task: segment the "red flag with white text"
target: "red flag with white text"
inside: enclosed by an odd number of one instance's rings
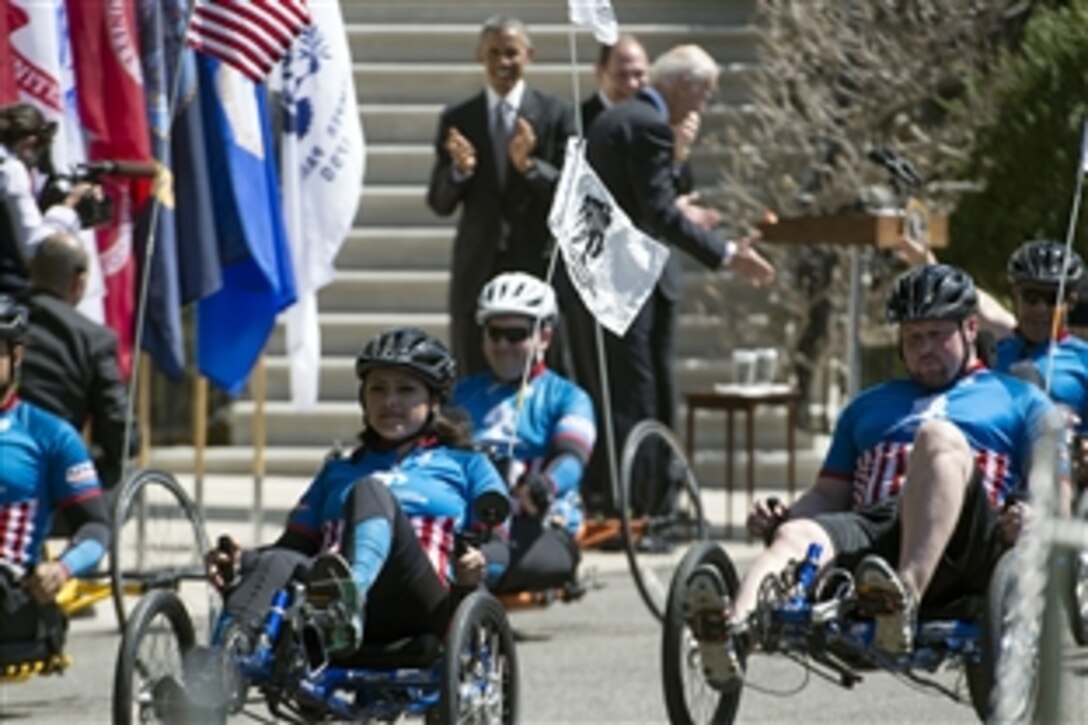
[[[67,0],[72,48],[75,60],[78,107],[88,144],[89,160],[133,160],[152,161],[133,0]],[[107,176],[103,178],[103,189],[112,199],[114,208],[111,222],[96,229],[100,259],[106,282],[105,316],[107,324],[119,335],[119,360],[123,377],[127,378],[131,370],[137,275],[133,253],[133,221],[136,212],[149,198],[151,187],[149,180]]]

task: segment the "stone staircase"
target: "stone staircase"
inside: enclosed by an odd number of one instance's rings
[[[413,324],[446,338],[445,304],[454,222],[433,215],[424,204],[425,191],[433,158],[433,140],[441,107],[480,90],[483,75],[473,56],[480,21],[500,11],[526,21],[537,52],[526,75],[532,86],[572,100],[573,96],[565,0],[403,0],[396,2],[341,0],[355,67],[355,79],[367,144],[367,173],[356,223],[337,260],[338,276],[320,295],[322,341],[321,400],[315,411],[299,412],[291,407],[282,325],[275,331],[267,352],[266,461],[269,475],[312,475],[333,440],[350,440],[360,426],[352,359],[363,343],[379,330],[398,324]],[[652,56],[682,41],[702,44],[724,67],[717,104],[704,122],[704,136],[712,136],[725,106],[743,103],[746,79],[756,59],[756,37],[750,25],[752,0],[612,0],[623,30],[638,35]],[[720,287],[722,280],[693,264],[689,267],[687,300],[683,311],[677,363],[681,391],[707,387],[729,378],[729,340],[724,339],[722,317],[700,302],[711,277]],[[244,473],[252,469],[253,401],[244,397],[231,406],[232,446],[209,448],[205,459],[208,472]],[[781,411],[760,412],[756,425],[758,479],[777,485],[786,480]],[[712,486],[722,481],[724,428],[721,415],[699,415],[696,448],[700,479]],[[580,95],[586,96],[595,86],[591,69],[597,45],[586,31],[576,33]],[[713,187],[717,173],[717,155],[710,145],[696,150],[693,164],[701,187]],[[185,473],[192,469],[193,454],[189,448],[159,448],[153,454],[155,464]],[[799,439],[798,478],[802,485],[811,480],[819,458],[809,437]],[[725,281],[730,300],[764,294]]]

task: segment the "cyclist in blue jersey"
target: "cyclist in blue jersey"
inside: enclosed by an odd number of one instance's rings
[[[498,275],[485,285],[478,299],[476,321],[483,326],[483,351],[490,370],[458,382],[451,402],[465,409],[473,423],[475,441],[508,462],[507,478],[511,488],[514,513],[511,525],[509,565],[504,576],[491,587],[497,591],[539,591],[573,585],[580,554],[575,540],[584,519],[578,487],[597,435],[591,398],[579,387],[545,366],[544,357],[555,332],[557,309],[554,291],[547,283],[526,273],[513,272]],[[529,375],[523,390],[521,382],[528,363]],[[485,548],[490,558],[498,544]]]
[[[451,586],[477,586],[484,578],[485,559],[478,549],[470,547],[463,554],[455,550],[455,535],[480,528],[472,504],[487,492],[506,493],[506,486],[487,457],[469,449],[469,432],[441,412],[455,377],[455,362],[445,347],[435,338],[415,328],[395,328],[368,341],[355,362],[364,427],[358,447],[348,456],[327,461],[288,517],[286,529],[270,550],[242,550],[235,543],[224,540],[208,557],[210,578],[218,587],[230,589],[226,610],[234,615],[260,619],[273,593],[300,563],[308,567],[310,557],[335,552],[348,560],[355,589],[346,596],[350,618],[324,634],[327,655],[349,654],[362,642],[386,642],[421,633],[443,634],[451,611]],[[311,595],[332,572],[318,566],[329,558],[319,556],[310,573]],[[240,570],[242,577],[236,587],[230,587],[229,573]],[[298,553],[296,557],[281,556],[284,549]]]
[[[810,543],[822,545],[821,567],[834,563],[854,572],[859,595],[884,603],[886,608],[876,618],[876,645],[889,653],[904,653],[912,647],[913,621],[920,603],[938,605],[965,594],[984,592],[997,559],[1019,534],[1020,518],[1004,506],[1025,490],[1030,462],[1027,455],[1042,429],[1044,416],[1057,415],[1054,405],[1037,387],[1017,378],[987,370],[977,358],[978,294],[968,274],[945,264],[916,267],[897,279],[887,301],[888,320],[899,325],[899,349],[910,377],[880,384],[860,393],[840,415],[818,481],[787,509],[773,502],[758,501],[748,520],[751,534],[772,537],[771,544],[746,573],[734,602],[726,602],[725,587],[712,569],[693,578],[685,595],[694,632],[720,632],[723,610],[733,636],[743,638],[763,577],[781,571],[790,560],[802,560]],[[733,637],[705,637],[699,644],[709,681],[723,687],[741,675]]]
[[[995,336],[997,343],[992,367],[998,371],[1009,372],[1044,387],[1050,365],[1050,397],[1075,416],[1075,430],[1080,441],[1088,440],[1088,342],[1069,333],[1066,324],[1084,276],[1084,262],[1076,251],[1067,252],[1064,244],[1049,240],[1032,240],[1024,243],[1013,252],[1007,263],[1007,276],[1013,295],[1014,313],[1007,310],[989,294],[980,289],[980,325]],[[913,264],[935,263],[933,253],[903,238],[900,245],[904,258]],[[1059,317],[1052,364],[1050,360],[1050,342],[1053,336],[1055,311]],[[1088,453],[1082,448],[1077,453],[1078,464],[1088,459]],[[1064,298],[1056,297],[1064,276]]]
[[[90,573],[104,556],[110,533],[102,493],[92,460],[78,433],[64,420],[19,399],[17,389],[28,318],[27,309],[6,295],[0,295],[0,642],[44,641],[54,655],[63,644],[65,626],[53,600],[68,578]],[[66,517],[73,535],[67,549],[56,560],[42,561],[42,546],[57,512]]]

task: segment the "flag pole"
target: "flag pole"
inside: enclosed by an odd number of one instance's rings
[[[1079,218],[1080,209],[1084,186],[1084,178],[1088,170],[1088,118],[1083,124],[1081,154],[1078,159],[1077,176],[1066,237],[1064,259],[1069,260],[1071,256],[1073,243]],[[1046,373],[1044,377],[1045,391],[1050,394],[1057,340],[1061,318],[1061,306],[1060,302],[1054,308],[1050,341],[1048,348]],[[1056,299],[1061,301],[1064,297],[1067,276],[1062,271]]]
[[[606,447],[607,468],[613,508],[619,508],[619,488],[616,444],[610,390],[610,383],[603,331],[597,317],[592,314],[594,331],[594,339],[600,384],[601,411]],[[583,142],[579,149],[584,149],[584,130],[580,99],[580,81],[577,68],[577,53],[575,27],[571,25],[568,29],[568,34],[571,62],[571,78],[574,102],[577,135]]]
[[[263,519],[263,481],[265,474],[266,463],[264,458],[265,450],[266,427],[265,410],[266,388],[266,377],[265,356],[263,351],[257,360],[253,376],[252,393],[255,405],[252,428],[253,434],[254,458],[253,462],[254,488],[253,522],[254,530],[254,545],[260,544],[261,539],[261,531]]]
[[[161,194],[170,192],[170,178],[171,170],[160,165],[156,159],[156,174],[153,183],[147,236],[137,304],[133,346],[133,361],[134,369],[131,376],[126,411],[123,443],[122,480],[126,479],[129,473],[130,461],[128,453],[130,447],[134,414],[133,409],[142,360],[141,349],[146,312],[151,264],[156,246],[156,229],[161,207]],[[189,6],[174,66],[175,75],[167,103],[167,124],[163,148],[169,148],[172,137],[174,114],[180,89],[181,68],[187,48],[184,40],[191,22],[196,3]]]
[[[194,380],[195,391],[193,409],[194,470],[194,494],[196,507],[203,515],[204,509],[204,485],[205,463],[205,450],[207,438],[208,382],[205,377],[197,373]]]
[[[145,359],[138,367],[140,378],[138,389],[138,421],[140,433],[140,443],[138,457],[138,465],[145,470],[150,464],[150,451],[151,429],[150,415],[151,383],[151,372],[150,367]],[[146,357],[148,353],[140,353],[140,357]]]

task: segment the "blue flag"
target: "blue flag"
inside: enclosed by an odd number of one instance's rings
[[[217,227],[220,259],[223,266],[223,287],[197,303],[197,355],[199,371],[211,381],[234,396],[242,389],[273,328],[277,314],[295,301],[294,277],[284,227],[265,89],[213,57],[198,57],[200,90],[205,125],[208,168],[211,175],[214,214]]]
[[[138,248],[141,274],[146,270],[149,279],[140,283],[147,285],[141,347],[150,354],[159,369],[176,381],[184,376],[184,353],[180,311],[181,307],[176,269],[177,245],[175,230],[175,198],[173,194],[171,152],[168,140],[169,129],[168,84],[163,18],[158,0],[137,0],[136,5],[145,95],[148,113],[152,152],[159,166],[159,177],[155,183],[154,195],[159,208],[153,232],[155,245],[149,249],[148,225],[151,219],[151,205],[147,205],[140,213],[136,238],[143,242]],[[150,267],[146,260],[150,250]]]

